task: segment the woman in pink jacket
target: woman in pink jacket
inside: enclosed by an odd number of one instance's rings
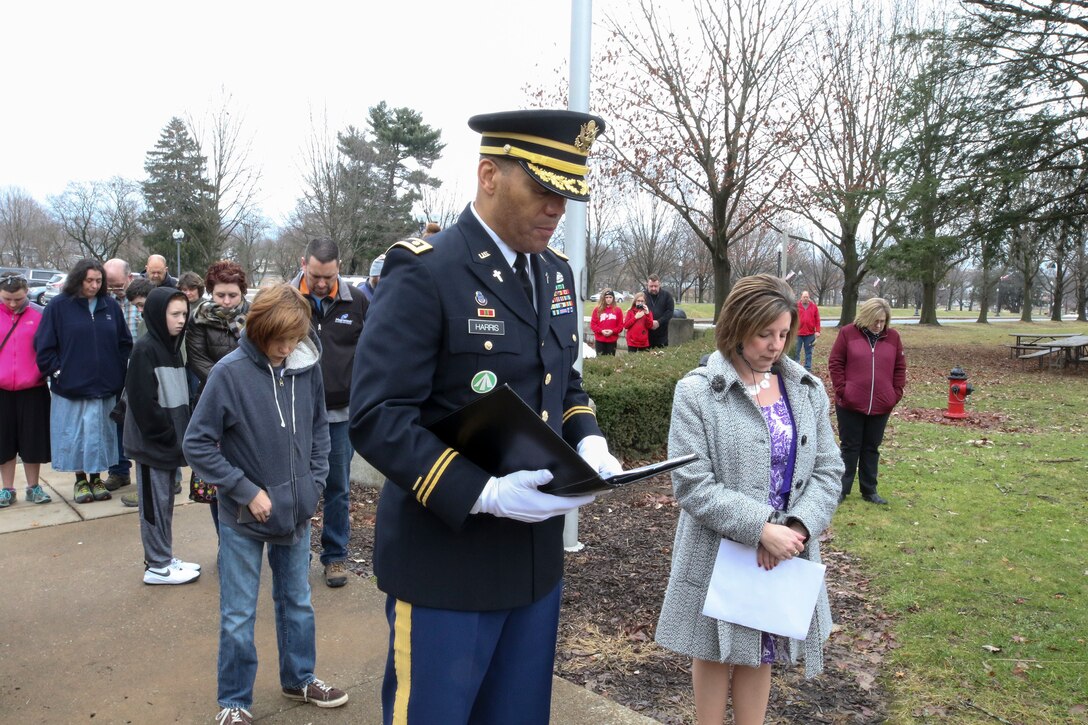
[[[890,413],[903,396],[906,380],[906,364],[902,344],[898,333],[889,327],[891,310],[889,304],[882,298],[872,298],[859,305],[855,321],[841,329],[830,353],[828,366],[835,393],[836,412],[842,457],[845,465],[840,502],[850,493],[860,460],[859,484],[863,499],[875,504],[889,503],[876,492],[880,445]]]
[[[41,319],[40,309],[28,302],[28,283],[22,275],[8,274],[0,278],[0,348],[0,462],[0,475],[3,485],[0,495],[0,508],[8,507],[16,501],[17,495],[14,486],[17,454],[22,459],[26,476],[26,500],[34,504],[50,503],[51,497],[39,486],[40,463],[50,462],[50,394],[36,361],[36,354],[33,341]]]
[[[639,292],[634,297],[631,308],[627,312],[624,325],[627,331],[627,340],[628,352],[639,352],[649,349],[649,333],[653,325],[653,316],[646,303],[645,292]]]
[[[614,292],[610,289],[606,289],[601,292],[598,305],[593,311],[591,318],[591,326],[595,339],[595,349],[598,355],[615,355],[618,338],[624,327],[624,314],[621,308],[615,304]]]

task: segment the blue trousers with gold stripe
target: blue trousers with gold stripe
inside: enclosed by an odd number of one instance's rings
[[[385,610],[390,624],[390,645],[382,691],[384,725],[549,725],[551,690],[562,582],[545,597],[525,607],[481,612],[446,610],[415,606],[388,596]]]

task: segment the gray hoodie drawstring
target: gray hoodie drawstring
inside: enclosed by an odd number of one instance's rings
[[[292,433],[297,433],[297,425],[295,419],[295,385],[297,376],[292,376],[291,407],[292,429]]]
[[[273,394],[280,420],[281,427],[286,427],[286,423],[279,405],[278,394],[276,388],[276,377],[275,370],[269,362],[268,366],[270,371],[273,388]],[[293,417],[293,399],[292,401],[292,419]],[[292,387],[292,399],[293,397],[293,385]]]

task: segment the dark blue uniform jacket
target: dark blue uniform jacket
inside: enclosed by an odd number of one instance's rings
[[[533,257],[537,310],[533,309],[508,264],[469,208],[464,211],[457,224],[426,241],[402,241],[390,248],[355,358],[351,396],[350,436],[356,450],[388,478],[377,509],[375,568],[379,588],[396,598],[423,606],[462,610],[495,610],[526,605],[548,594],[562,578],[562,516],[536,524],[469,513],[490,476],[428,431],[426,426],[496,385],[508,384],[573,446],[588,434],[601,434],[574,366],[580,341],[572,271],[564,258],[550,249]]]

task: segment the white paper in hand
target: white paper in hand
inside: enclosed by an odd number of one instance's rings
[[[785,560],[770,571],[760,568],[757,563],[756,550],[724,538],[720,544],[702,613],[706,616],[774,634],[804,640],[807,636],[818,596],[823,584],[826,566],[798,558]]]

